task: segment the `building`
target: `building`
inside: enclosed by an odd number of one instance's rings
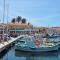
[[[7,32],[7,25],[2,23],[0,25],[0,41],[3,40],[3,36],[4,36],[4,40],[8,40],[6,39],[8,35],[7,34],[8,30]]]
[[[33,28],[33,25],[29,23],[30,24],[25,23],[27,24],[19,23],[9,23],[8,26],[9,32],[12,33],[25,34],[30,34],[28,33],[32,32]]]

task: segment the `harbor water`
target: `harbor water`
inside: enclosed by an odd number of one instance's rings
[[[60,60],[60,50],[54,52],[50,52],[40,53],[31,53],[27,52],[15,51],[15,47],[16,46],[12,47],[9,49],[8,49],[1,54],[0,53],[1,57],[0,55],[0,60]]]
[[[46,52],[42,52],[36,53],[38,52],[34,53],[29,52],[17,51],[15,49],[15,45],[12,47],[8,48],[4,51],[1,53],[0,54],[0,60],[60,60],[60,48],[58,51]],[[17,42],[16,41],[16,43],[17,43]]]

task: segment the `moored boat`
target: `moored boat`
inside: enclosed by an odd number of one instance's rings
[[[42,52],[53,51],[57,51],[58,49],[58,44],[56,44],[49,42],[48,43],[46,42],[41,44],[41,41],[40,44],[38,40],[35,44],[34,41],[32,39],[28,38],[25,39],[23,39],[18,42],[15,46],[15,50],[18,50],[28,52]]]
[[[49,41],[54,43],[55,44],[59,46],[58,48],[60,48],[60,38],[59,37],[57,38],[48,38]]]

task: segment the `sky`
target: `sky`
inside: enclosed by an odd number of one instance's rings
[[[5,0],[5,15],[4,22],[5,22],[7,22],[7,9],[8,11],[8,19],[9,23],[12,19],[13,18],[17,18],[15,17],[20,16],[27,19],[27,22],[29,22],[35,26],[51,26],[49,27],[54,26],[60,26],[60,0]],[[2,19],[3,21],[3,6],[4,0],[0,0],[0,22],[3,22]]]

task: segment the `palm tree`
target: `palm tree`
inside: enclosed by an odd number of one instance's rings
[[[22,20],[22,23],[26,23],[26,19],[24,17]]]
[[[18,16],[16,20],[18,23],[21,21],[22,17],[20,16]]]
[[[15,18],[13,18],[11,22],[14,23],[15,23]]]
[[[28,26],[30,24],[28,21]]]

